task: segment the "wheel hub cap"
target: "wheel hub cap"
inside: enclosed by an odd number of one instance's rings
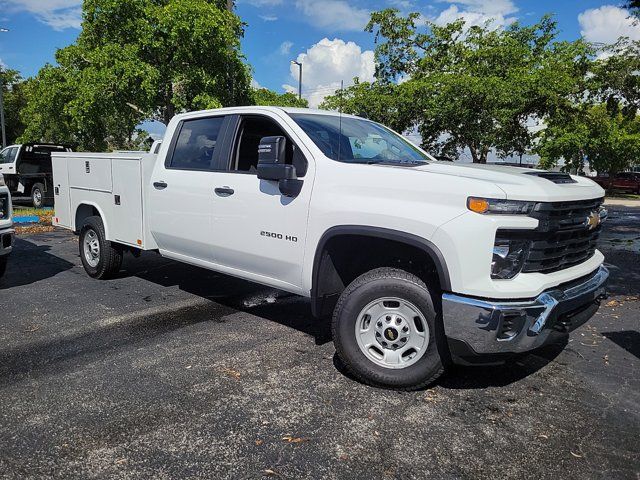
[[[379,365],[389,368],[404,368],[418,361],[424,354],[429,342],[429,334],[428,325],[425,318],[418,308],[406,300],[393,297],[385,297],[373,301],[363,308],[356,323],[356,338],[361,351],[370,360]]]
[[[84,236],[83,247],[84,255],[86,260],[89,265],[96,268],[100,260],[100,245],[98,237],[94,230],[88,230]]]

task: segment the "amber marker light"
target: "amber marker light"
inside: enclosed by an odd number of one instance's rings
[[[474,212],[482,214],[487,212],[489,209],[489,203],[486,199],[473,197],[469,197],[467,201],[467,205],[470,210]]]

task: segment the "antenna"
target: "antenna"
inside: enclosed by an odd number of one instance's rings
[[[343,92],[344,82],[345,81],[341,80],[340,94],[339,111],[339,125],[338,148],[338,156],[337,160],[340,161],[341,159],[341,154],[342,132],[342,114]]]

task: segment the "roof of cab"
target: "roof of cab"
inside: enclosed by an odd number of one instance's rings
[[[269,111],[274,113],[279,112],[284,112],[288,114],[310,114],[336,116],[341,116],[340,112],[334,111],[316,109],[287,107],[269,106],[237,106],[235,107],[228,107],[216,109],[193,111],[177,114],[174,118],[176,117],[180,119],[195,115],[199,116],[204,114],[227,113],[247,113],[265,111]],[[346,114],[342,114],[343,117],[360,118],[353,115]]]

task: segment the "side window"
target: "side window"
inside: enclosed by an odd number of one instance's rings
[[[19,149],[19,147],[14,147],[10,149],[9,148],[8,156],[6,162],[7,163],[13,163],[16,159],[17,154]]]
[[[286,163],[296,166],[297,175],[301,177],[305,175],[307,168],[307,161],[301,153],[299,149],[280,126],[273,120],[267,117],[255,116],[246,116],[241,119],[239,130],[232,160],[230,167],[230,171],[257,173],[258,157],[258,147],[262,138],[268,136],[285,136],[287,140]]]
[[[192,170],[208,170],[212,168],[212,162],[219,134],[225,117],[221,116],[219,117],[213,117],[189,120],[185,120],[179,128],[179,130],[169,165],[166,165],[170,168]]]
[[[10,149],[6,148],[1,151],[0,152],[0,164],[7,163],[8,163],[8,158],[9,150]]]

